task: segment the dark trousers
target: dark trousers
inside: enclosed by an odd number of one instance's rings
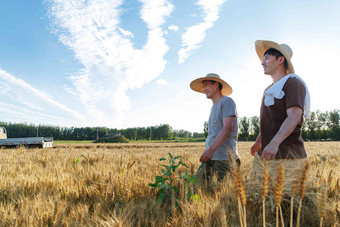
[[[196,180],[199,182],[205,182],[209,183],[212,179],[213,176],[216,176],[218,182],[221,182],[226,175],[230,170],[230,162],[227,160],[211,160],[207,162],[202,162],[196,173]]]

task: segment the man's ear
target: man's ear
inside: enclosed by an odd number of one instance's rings
[[[281,56],[278,58],[279,64],[284,64],[285,60],[285,57],[283,56]]]

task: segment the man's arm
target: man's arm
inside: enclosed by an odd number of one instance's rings
[[[200,160],[202,162],[206,162],[210,161],[213,156],[214,152],[223,144],[230,134],[232,132],[234,121],[235,116],[230,116],[223,119],[223,127],[217,136],[214,141],[208,149],[201,155]]]
[[[258,151],[259,147],[260,149],[261,143],[261,131],[257,137],[257,138],[255,142],[251,148],[251,153],[254,157],[255,155]]]
[[[301,119],[302,111],[301,107],[295,106],[288,108],[287,111],[287,117],[283,123],[282,124],[278,132],[271,141],[264,149],[261,157],[267,160],[273,160],[278,150],[279,145],[291,134]]]

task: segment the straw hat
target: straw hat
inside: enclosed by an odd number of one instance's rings
[[[292,64],[291,59],[293,55],[292,49],[287,45],[285,44],[280,44],[280,45],[272,41],[261,40],[257,40],[256,42],[255,40],[255,46],[257,54],[261,61],[263,61],[263,58],[264,54],[267,50],[272,48],[278,50],[284,56],[287,61],[288,65],[287,70],[286,70],[288,75],[289,74],[294,73],[294,69]]]
[[[214,73],[210,73],[203,77],[193,80],[190,84],[190,88],[195,91],[202,93],[204,93],[203,88],[203,81],[208,80],[212,80],[218,82],[222,84],[222,89],[221,91],[222,95],[227,96],[231,94],[232,92],[232,87],[226,82],[220,78],[220,76]]]

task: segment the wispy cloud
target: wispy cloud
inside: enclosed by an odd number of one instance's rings
[[[158,79],[156,82],[161,85],[165,85],[169,83],[165,80],[163,79]]]
[[[134,37],[132,33],[129,31],[123,29],[119,27],[119,29],[118,27],[119,31],[123,34],[122,35],[130,37]]]
[[[172,12],[174,7],[166,0],[155,1],[151,0],[139,0],[143,4],[139,14],[146,24],[148,30],[146,44],[140,49],[135,49],[133,44],[129,38],[133,35],[119,27],[121,10],[122,0],[91,0],[87,1],[73,0],[49,0],[50,14],[55,27],[55,32],[59,37],[60,41],[73,50],[77,59],[83,64],[84,68],[76,74],[70,77],[74,87],[69,89],[72,94],[76,95],[85,107],[91,123],[109,126],[113,126],[121,121],[125,113],[130,107],[130,101],[125,92],[129,89],[140,88],[146,83],[156,78],[164,69],[166,62],[163,57],[168,50],[162,27],[168,17]]]
[[[174,31],[178,31],[179,27],[174,25],[170,25],[169,27],[168,25],[168,29]]]
[[[196,25],[190,27],[186,29],[186,32],[182,36],[182,48],[178,52],[179,58],[178,62],[183,63],[191,54],[195,50],[199,48],[206,35],[206,31],[213,26],[214,22],[216,22],[219,16],[219,12],[221,7],[226,0],[200,0],[196,3],[203,11],[203,22]]]
[[[0,103],[2,107],[0,112],[6,112],[10,114],[13,118],[20,119],[20,115],[24,119],[30,119],[34,123],[39,123],[43,121],[51,124],[56,123],[60,123],[67,120],[68,122],[77,121],[83,121],[85,120],[83,116],[77,112],[62,104],[56,101],[51,97],[46,92],[33,87],[33,86],[9,73],[0,68],[0,87],[1,95],[7,102]],[[60,117],[56,117],[55,113],[63,112]],[[13,103],[17,103],[19,105],[11,104]]]

